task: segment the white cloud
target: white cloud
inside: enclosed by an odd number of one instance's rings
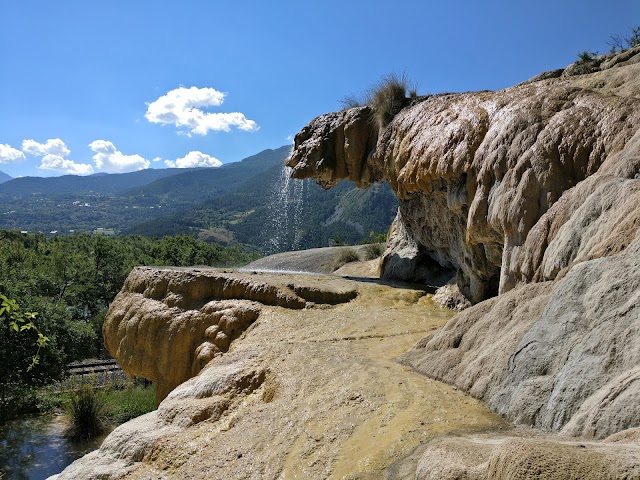
[[[0,164],[4,163],[8,163],[25,160],[25,156],[23,152],[14,148],[7,144],[0,144]]]
[[[31,155],[41,157],[41,165],[36,168],[46,170],[51,170],[67,174],[78,175],[88,175],[94,172],[92,165],[78,163],[66,158],[71,152],[66,145],[60,138],[55,139],[49,139],[43,144],[31,139],[23,140],[22,145],[23,151]]]
[[[74,175],[88,175],[94,173],[93,167],[88,164],[81,164],[73,162],[72,160],[66,159],[61,156],[53,154],[46,154],[41,161],[41,165],[37,168],[45,170],[53,170]]]
[[[30,139],[24,140],[22,143],[22,150],[27,153],[36,156],[44,156],[48,154],[56,155],[61,157],[65,157],[69,155],[70,151],[61,139],[57,138],[58,139],[49,139],[43,144]]]
[[[212,88],[180,87],[171,91],[149,104],[145,117],[151,123],[172,124],[179,128],[185,129],[188,135],[193,134],[205,135],[210,131],[221,131],[228,132],[233,126],[245,131],[256,131],[259,127],[255,122],[246,118],[241,112],[225,113],[210,113],[202,111],[202,107],[214,107],[223,105],[225,94]]]
[[[88,146],[96,153],[93,157],[97,168],[108,173],[124,173],[149,168],[150,162],[144,158],[137,154],[131,155],[126,155],[116,149],[115,145],[112,142],[103,140],[96,140]]]
[[[218,167],[222,165],[222,162],[216,158],[198,151],[191,151],[185,156],[174,161],[170,160],[164,160],[166,165],[171,168],[182,168],[205,167]]]

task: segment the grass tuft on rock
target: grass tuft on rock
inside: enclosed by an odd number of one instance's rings
[[[381,78],[371,91],[369,104],[373,110],[374,118],[380,128],[385,127],[393,118],[407,103],[407,92],[410,88],[409,82],[406,74],[399,75],[392,73]]]
[[[381,243],[376,243],[372,244],[368,244],[364,249],[365,257],[366,260],[372,260],[380,257],[384,253],[385,245]]]
[[[388,125],[395,115],[408,104],[409,99],[417,98],[418,94],[416,88],[409,81],[405,73],[401,74],[391,73],[384,76],[362,95],[349,95],[344,97],[341,101],[344,108],[353,108],[357,107],[368,106],[373,110],[372,119],[377,125],[381,129]]]
[[[334,271],[346,264],[349,263],[360,260],[359,256],[356,250],[352,248],[347,248],[342,250],[337,254],[332,263],[332,271]]]

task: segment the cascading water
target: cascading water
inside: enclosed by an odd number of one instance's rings
[[[295,250],[299,245],[302,235],[299,227],[303,212],[305,193],[305,185],[308,181],[291,179],[291,168],[283,165],[277,181],[274,186],[269,207],[269,223],[266,229],[269,239],[266,246],[266,253],[270,254],[284,251]]]

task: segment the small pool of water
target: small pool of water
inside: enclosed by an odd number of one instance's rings
[[[32,416],[12,421],[0,428],[0,472],[4,473],[4,477],[0,475],[1,480],[40,480],[61,472],[68,465],[85,454],[99,447],[104,437],[93,439],[89,441],[73,442],[65,437],[66,425],[63,416]]]

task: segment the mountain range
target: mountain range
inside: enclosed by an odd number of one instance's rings
[[[1,171],[0,172],[0,184],[4,183],[10,180],[12,180],[13,177]]]
[[[69,175],[48,178],[32,177],[14,178],[0,184],[0,228],[61,234],[98,230],[126,234],[138,234],[157,237],[188,233],[208,241],[228,245],[242,244],[268,253],[340,243],[355,243],[386,231],[396,213],[397,201],[387,184],[380,184],[369,190],[358,190],[352,182],[344,182],[328,192],[311,181],[291,180],[283,163],[292,148],[288,145],[275,149],[268,149],[246,159],[215,168],[173,169],[150,169],[124,174],[97,174],[85,177]]]

